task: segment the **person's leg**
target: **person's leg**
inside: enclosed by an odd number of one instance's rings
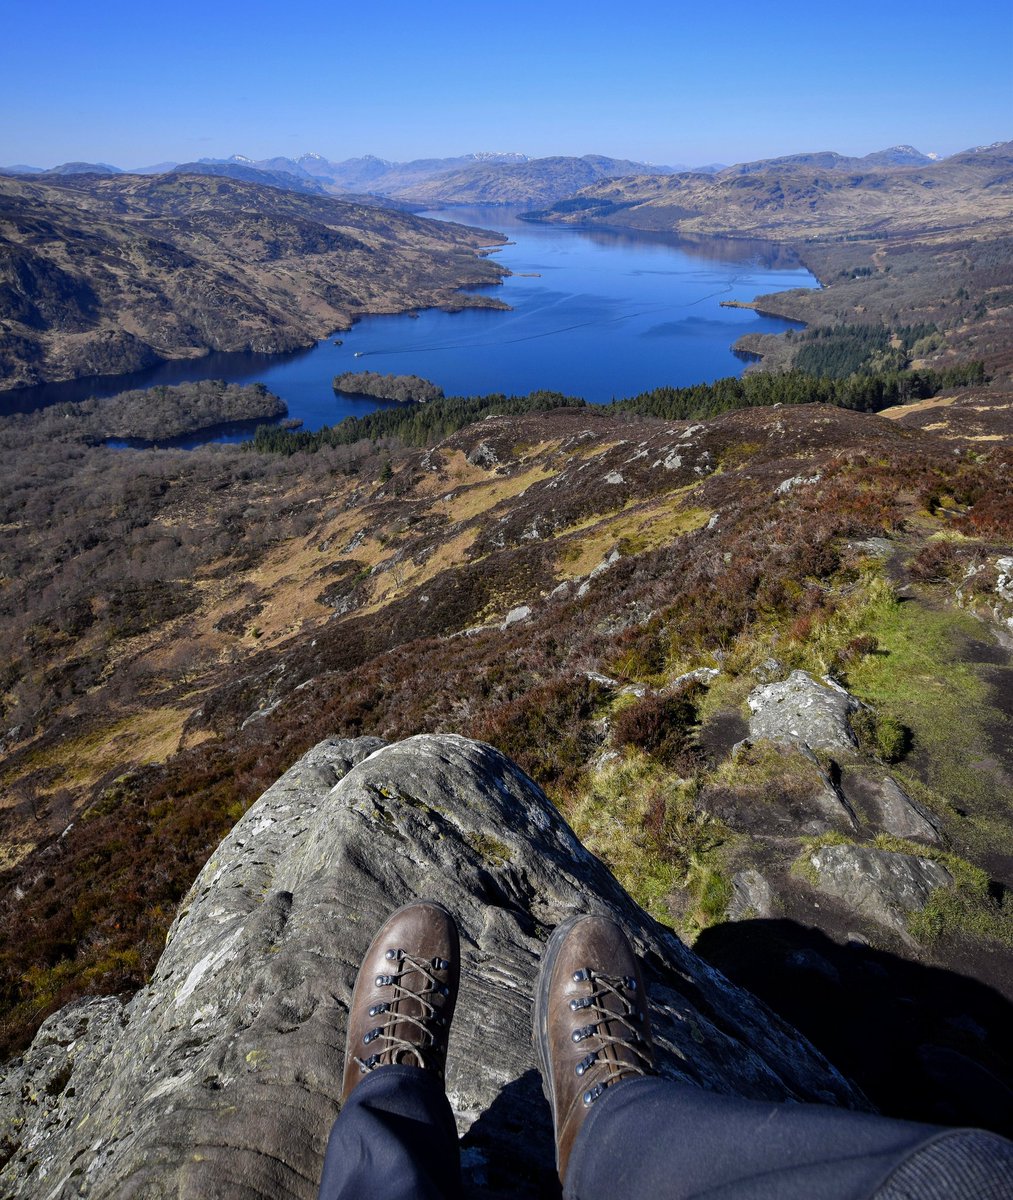
[[[558,1168],[566,1200],[637,1200],[645,1196],[657,1200],[1013,1200],[1013,1142],[979,1131],[955,1131],[817,1105],[760,1102],[719,1095],[656,1076],[643,982],[633,950],[621,928],[609,918],[584,915],[563,922],[548,942],[536,991],[534,1039],[554,1123]]]
[[[757,1102],[722,1096],[656,1077],[626,1083],[607,1091],[589,1112],[573,1148],[563,1190],[567,1200],[606,1196],[621,1200],[650,1195],[658,1200],[854,1200],[1001,1200],[1013,1199],[1013,1145],[998,1136],[972,1131],[953,1131],[817,1105]]]
[[[412,1066],[384,1066],[372,1072],[354,1089],[334,1124],[327,1148],[319,1192],[320,1200],[442,1200],[461,1196],[459,1149],[455,1121],[442,1084],[431,1073]]]
[[[320,1200],[407,1200],[416,1197],[426,1200],[454,1200],[461,1195],[459,1151],[454,1117],[444,1090],[447,1038],[459,987],[460,957],[457,927],[447,910],[434,902],[418,902],[396,911],[379,930],[363,957],[349,1009],[341,1109],[330,1135],[319,1192]]]

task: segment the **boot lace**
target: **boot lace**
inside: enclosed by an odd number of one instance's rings
[[[587,1075],[590,1086],[584,1093],[582,1099],[585,1106],[590,1106],[609,1086],[629,1077],[654,1074],[654,1067],[651,1049],[644,1036],[640,1014],[635,1006],[636,980],[631,976],[612,976],[599,973],[590,968],[583,968],[572,975],[575,982],[589,982],[592,989],[589,995],[569,1001],[572,1012],[586,1010],[593,1019],[573,1031],[572,1040],[578,1042],[594,1037],[596,1048],[575,1066],[577,1076]],[[606,1006],[609,997],[619,1001],[619,1012]],[[603,1053],[610,1046],[615,1047],[615,1057]]]
[[[383,1016],[383,1020],[364,1035],[363,1042],[368,1045],[376,1044],[378,1048],[366,1058],[353,1057],[363,1074],[380,1065],[399,1063],[431,1069],[440,1065],[431,1059],[432,1052],[440,1049],[439,1038],[433,1027],[444,1028],[446,1021],[430,997],[449,995],[449,989],[436,978],[435,972],[448,970],[450,964],[441,958],[420,959],[400,949],[386,951],[385,959],[399,963],[397,972],[375,976],[375,987],[393,989],[391,999],[371,1006],[369,1016]],[[402,1032],[411,1035],[418,1031],[416,1037],[397,1036],[394,1031],[398,1025],[402,1027]],[[416,986],[409,986],[405,978],[414,973],[418,981]],[[417,1012],[404,1011],[404,1001],[415,1002],[407,1006]],[[405,1031],[405,1025],[415,1028]]]

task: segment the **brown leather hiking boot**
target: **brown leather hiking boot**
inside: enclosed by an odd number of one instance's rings
[[[442,905],[428,900],[406,905],[392,914],[378,931],[365,954],[357,978],[349,1010],[342,1096],[342,1105],[358,1082],[379,1065],[406,1064],[432,1071],[442,1080],[445,1072],[448,1032],[458,994],[460,965],[459,936],[453,917]]]
[[[637,959],[623,930],[611,918],[580,914],[562,923],[551,936],[544,954],[535,996],[534,1043],[539,1057],[544,1089],[553,1114],[559,1176],[563,1182],[574,1141],[592,1105],[607,1088],[638,1076],[655,1074],[646,996]]]

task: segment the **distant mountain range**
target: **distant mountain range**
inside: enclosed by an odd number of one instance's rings
[[[182,174],[214,175],[315,196],[332,196],[344,199],[372,197],[372,202],[399,208],[510,204],[542,209],[565,203],[588,188],[603,188],[610,197],[630,191],[652,193],[664,198],[683,185],[675,181],[696,179],[690,190],[705,188],[705,181],[741,179],[787,172],[794,179],[798,172],[814,171],[837,179],[846,175],[862,179],[876,171],[910,173],[961,160],[960,154],[944,159],[907,145],[897,145],[859,157],[842,155],[834,151],[809,152],[728,165],[716,163],[690,168],[683,164],[660,165],[599,155],[531,157],[518,152],[479,152],[453,157],[396,162],[370,155],[335,162],[316,152],[293,158],[278,156],[257,160],[237,153],[227,159],[207,158],[185,163],[164,162],[125,171],[107,163],[68,162],[47,170],[22,164],[0,169],[0,175],[27,175],[42,179],[86,174],[104,176]],[[989,152],[995,147],[977,147],[962,153],[964,157]]]
[[[750,236],[787,241],[863,234],[880,236],[917,230],[967,228],[1008,220],[1013,207],[1013,141],[970,149],[943,159],[933,159],[903,145],[856,160],[832,153],[804,154],[732,166],[707,177],[696,173],[603,180],[540,210],[525,214],[530,219],[577,225],[600,224],[693,235]]]
[[[809,167],[825,170],[858,170],[867,169],[871,166],[887,167],[892,166],[924,166],[941,159],[938,155],[922,153],[910,145],[898,145],[860,157],[845,156],[833,151],[803,153],[754,161],[723,168],[717,173],[742,175],[784,167]]]

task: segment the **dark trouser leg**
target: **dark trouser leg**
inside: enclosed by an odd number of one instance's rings
[[[356,1086],[335,1122],[328,1143],[319,1193],[320,1200],[459,1200],[461,1193],[459,1148],[454,1116],[440,1081],[433,1073],[415,1067],[390,1065],[377,1068]]]
[[[883,1187],[883,1200],[989,1197],[1013,1198],[1009,1183],[1013,1144],[993,1135],[964,1131],[959,1133],[816,1105],[777,1104],[725,1097],[663,1079],[651,1078],[622,1083],[596,1101],[574,1145],[564,1190],[567,1200],[637,1200],[642,1197],[664,1200],[869,1200]],[[939,1191],[888,1191],[910,1166],[948,1148],[950,1178]],[[979,1167],[981,1157],[972,1140],[985,1138],[997,1158],[982,1169],[997,1190],[980,1190],[970,1169]]]

